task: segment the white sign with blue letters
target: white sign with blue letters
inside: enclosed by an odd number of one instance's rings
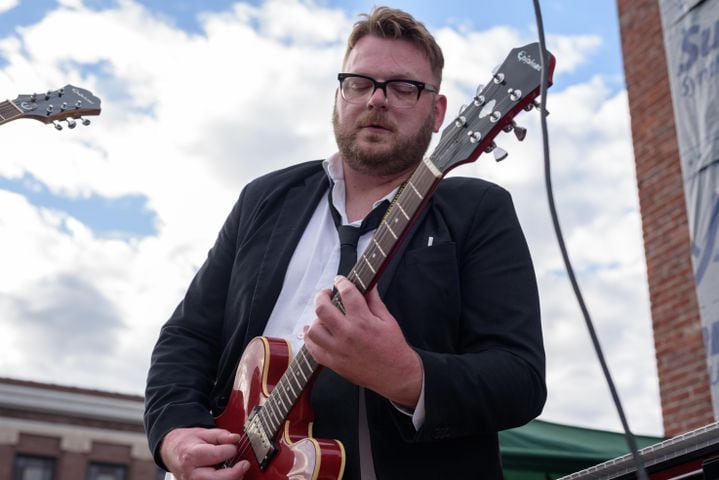
[[[719,421],[719,0],[660,0],[660,6],[683,179],[692,246],[692,261],[705,343],[714,415]]]

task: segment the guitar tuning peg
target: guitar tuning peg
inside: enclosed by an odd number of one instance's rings
[[[523,141],[526,136],[527,129],[518,125],[513,121],[502,129],[506,132],[513,131],[516,137],[519,141]]]
[[[476,90],[476,95],[478,96],[484,88],[484,86],[483,84],[479,84]]]
[[[53,121],[52,124],[53,124],[55,129],[59,131],[63,129],[63,127],[59,122],[55,121]]]
[[[508,152],[500,147],[497,146],[495,142],[490,143],[485,149],[485,153],[493,152],[496,161],[498,162],[504,159],[508,156]]]
[[[79,117],[79,119],[84,126],[90,125],[91,121],[90,120],[83,117]]]
[[[503,160],[508,156],[508,152],[500,147],[495,147],[493,150],[493,154],[496,161],[498,162]]]
[[[514,129],[514,133],[518,141],[520,141],[520,142],[524,140],[526,136],[527,130],[526,128],[516,125],[515,125]]]
[[[500,73],[499,70],[501,66],[497,64],[492,70],[493,78],[493,82],[496,84],[500,84],[504,82],[505,77],[504,73]]]
[[[516,101],[522,97],[522,91],[519,89],[508,88],[508,93],[511,101]]]
[[[74,129],[76,126],[76,121],[72,118],[67,118],[66,121],[70,129]]]
[[[545,110],[542,111],[541,104],[539,100],[535,99],[532,103],[534,107],[536,109],[543,112],[544,115],[547,116],[549,115],[549,111],[545,109]]]
[[[468,106],[467,104],[462,104],[459,109],[459,114],[461,114],[465,111]]]

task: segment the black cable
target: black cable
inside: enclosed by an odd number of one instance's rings
[[[554,201],[551,179],[550,166],[550,160],[545,110],[546,104],[546,93],[548,81],[548,71],[545,67],[545,60],[547,56],[541,12],[538,0],[533,0],[539,40],[540,56],[542,71],[540,89],[541,100],[539,104],[545,172],[545,182],[551,216],[557,239],[571,284],[583,315],[595,350],[624,430],[624,435],[633,457],[638,476],[642,480],[649,480],[638,450],[636,440],[629,427],[616,389],[604,357],[601,346],[572,268],[563,237],[559,223]]]

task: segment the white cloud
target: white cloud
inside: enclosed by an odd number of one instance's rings
[[[1,14],[14,8],[19,4],[19,0],[0,0],[0,14]]]
[[[113,10],[87,10],[80,1],[65,2],[41,21],[0,40],[0,53],[9,63],[0,70],[0,91],[26,93],[59,87],[68,82],[87,88],[102,98],[103,112],[90,126],[60,132],[26,120],[3,124],[3,154],[0,176],[20,178],[26,171],[58,193],[77,196],[143,194],[159,217],[158,235],[127,241],[99,238],[74,218],[34,206],[21,197],[0,190],[0,262],[6,274],[0,276],[0,374],[54,382],[59,377],[72,384],[141,393],[150,352],[160,326],[176,305],[243,185],[256,175],[282,166],[327,155],[335,150],[329,117],[347,29],[355,19],[340,11],[301,1],[269,1],[256,7],[238,3],[231,11],[200,15],[202,34],[187,34],[133,1],[123,0]],[[626,98],[624,92],[614,94],[599,75],[590,81],[549,92],[550,128],[555,192],[569,248],[628,411],[640,433],[660,433],[661,427]],[[487,154],[459,171],[495,180],[511,190],[535,260],[541,290],[549,372],[550,398],[545,415],[546,419],[602,428],[619,428],[561,264],[545,203],[538,116],[524,113],[516,119],[531,130],[522,144],[509,135],[498,138],[511,156],[499,165]],[[510,48],[532,41],[526,34],[507,28],[459,34],[449,27],[436,31],[447,61],[443,86],[453,112],[472,95],[477,83],[486,83],[492,67],[502,61]],[[104,315],[106,329],[85,332],[112,351],[105,357],[82,351],[56,360],[35,351],[31,360],[23,346],[52,311],[72,325],[85,326],[89,316]],[[549,36],[550,46],[561,59],[555,78],[582,65],[598,46],[597,38]],[[49,324],[44,334],[65,331],[62,323]],[[69,302],[85,306],[73,321]]]

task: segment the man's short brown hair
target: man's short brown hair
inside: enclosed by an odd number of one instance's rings
[[[362,37],[369,35],[387,39],[401,39],[409,41],[422,50],[428,58],[432,72],[440,83],[441,82],[444,59],[441,49],[431,34],[424,25],[408,13],[398,9],[381,6],[372,9],[369,14],[362,14],[363,19],[355,23],[348,39],[343,64],[347,61],[350,52]]]

